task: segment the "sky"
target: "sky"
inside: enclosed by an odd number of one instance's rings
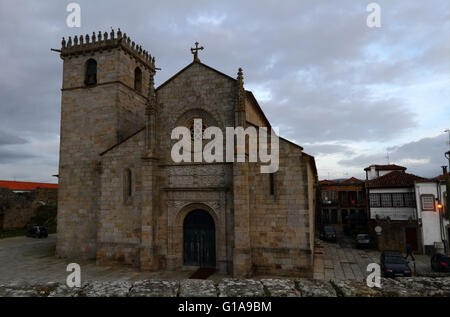
[[[245,89],[252,90],[272,125],[279,128],[280,135],[304,147],[304,151],[315,156],[320,179],[355,177],[364,178],[364,168],[372,164],[396,163],[407,167],[409,172],[425,177],[435,177],[447,163],[444,153],[449,150],[449,135],[445,130],[450,128],[450,1],[376,0],[380,7],[381,27],[367,27],[367,5],[373,1],[351,0],[307,0],[300,1],[236,0],[94,1],[75,1],[81,6],[81,28],[69,28],[66,23],[68,1],[56,0],[38,1],[0,0],[0,180],[56,182],[58,170],[62,61],[50,48],[60,48],[61,38],[119,28],[153,55],[160,70],[155,79],[158,86],[192,61],[190,49],[197,40],[205,49],[199,53],[202,62],[235,78],[239,66],[244,70]]]

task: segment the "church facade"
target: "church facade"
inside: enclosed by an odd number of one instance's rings
[[[314,226],[317,180],[314,158],[303,152],[302,147],[279,137],[279,167],[276,173],[260,173],[260,162],[174,162],[170,154],[174,143],[170,133],[175,127],[184,126],[192,130],[193,120],[200,119],[206,127],[218,127],[224,131],[228,127],[266,127],[270,132],[271,126],[252,93],[244,89],[242,71],[235,79],[199,62],[197,45],[193,50],[194,61],[157,88],[154,87],[155,59],[120,31],[63,39],[60,55],[63,61],[63,71],[57,233],[57,256],[75,259],[95,259],[99,265],[130,265],[145,270],[187,270],[197,267],[215,267],[219,272],[237,277],[247,277],[257,274],[307,276],[312,274],[314,247]]]

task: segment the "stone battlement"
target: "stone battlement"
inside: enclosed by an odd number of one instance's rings
[[[69,36],[67,41],[63,36],[61,46],[61,57],[75,57],[81,55],[85,55],[92,54],[97,51],[109,50],[117,48],[121,48],[131,55],[137,58],[147,67],[154,71],[155,69],[155,58],[150,55],[147,50],[143,50],[142,46],[138,45],[133,41],[130,38],[126,33],[122,33],[119,28],[116,34],[112,28],[110,33],[105,32],[102,34],[100,30],[97,35],[94,31],[90,37],[88,34],[79,36],[75,35],[73,39]]]

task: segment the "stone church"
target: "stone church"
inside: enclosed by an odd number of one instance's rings
[[[199,61],[199,46],[191,49],[194,60],[160,86],[154,88],[155,58],[119,30],[63,39],[60,55],[63,61],[57,232],[57,256],[75,259],[96,259],[98,265],[118,264],[134,266],[142,270],[190,270],[199,267],[215,267],[218,272],[245,278],[257,274],[311,276],[314,248],[314,224],[317,178],[314,158],[303,152],[302,147],[279,137],[279,170],[275,173],[260,173],[259,162],[174,163],[170,154],[175,140],[171,140],[171,131],[178,126],[192,127],[193,119],[201,119],[205,126],[225,127],[250,126],[272,128],[252,92],[244,90],[242,70],[235,79]]]

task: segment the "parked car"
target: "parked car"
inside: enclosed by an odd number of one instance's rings
[[[47,238],[48,236],[48,232],[46,227],[42,226],[33,226],[33,227],[29,229],[27,233],[27,237],[40,238]]]
[[[335,228],[331,226],[324,226],[320,232],[319,235],[320,239],[327,241],[337,242],[336,232]]]
[[[371,239],[369,235],[367,234],[357,234],[355,238],[355,242],[356,248],[360,248],[371,247]]]
[[[405,260],[401,252],[397,251],[383,251],[380,256],[380,265],[383,277],[390,277],[392,278],[401,276],[406,277],[412,277],[412,272],[408,264],[409,262]]]
[[[431,266],[433,270],[433,271],[442,272],[450,272],[450,257],[440,253],[436,253],[431,259]]]

